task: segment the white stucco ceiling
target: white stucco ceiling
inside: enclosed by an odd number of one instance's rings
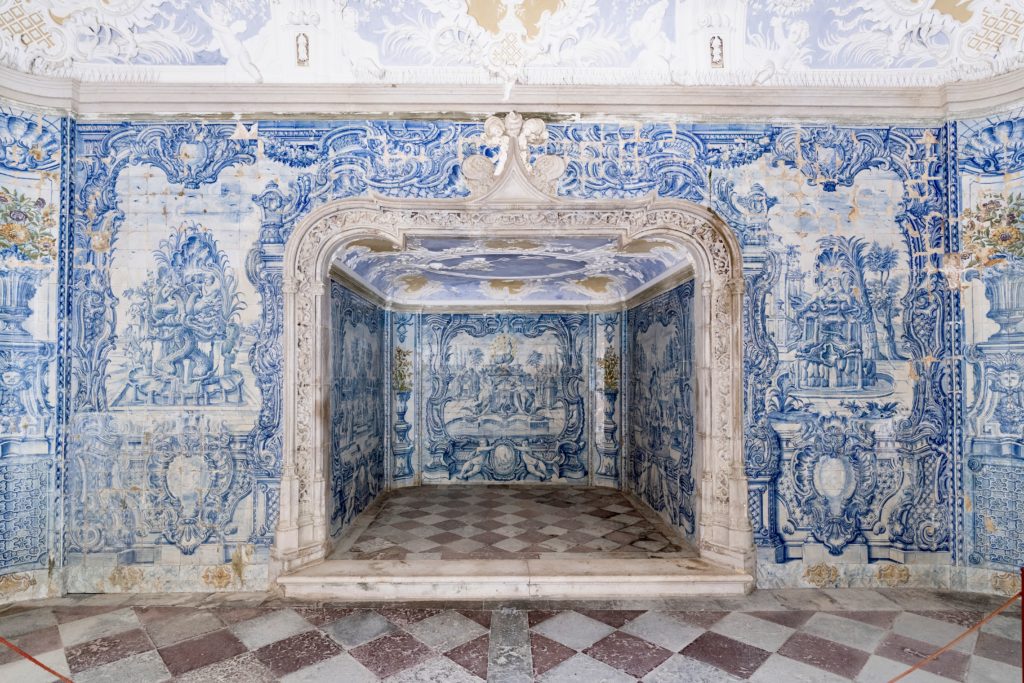
[[[516,84],[802,84],[921,85],[980,78],[1024,64],[1024,0],[0,0],[0,63],[26,71],[101,81],[284,83],[504,83],[509,90]]]

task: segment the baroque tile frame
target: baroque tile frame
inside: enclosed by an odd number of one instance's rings
[[[284,258],[284,444],[279,516],[271,574],[286,573],[322,560],[329,552],[327,412],[329,408],[329,272],[333,255],[351,240],[374,236],[401,244],[406,235],[482,234],[494,237],[563,234],[592,231],[619,236],[625,242],[657,235],[673,238],[685,245],[693,259],[697,290],[694,301],[697,429],[695,466],[700,470],[699,548],[703,558],[739,570],[753,572],[754,554],[743,459],[742,374],[742,258],[738,242],[726,224],[708,208],[682,201],[649,197],[627,200],[577,200],[556,196],[555,187],[566,166],[563,160],[545,154],[530,160],[528,149],[548,138],[543,122],[510,114],[503,120],[492,116],[484,130],[501,148],[497,165],[484,156],[468,157],[461,168],[471,193],[468,198],[434,200],[365,198],[332,202],[310,213],[289,237]]]

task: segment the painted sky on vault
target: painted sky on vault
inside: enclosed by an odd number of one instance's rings
[[[648,285],[679,271],[689,263],[689,256],[683,247],[668,240],[646,239],[620,244],[618,238],[602,236],[560,238],[556,239],[479,238],[454,237],[421,237],[409,239],[403,249],[381,240],[358,240],[336,257],[336,263],[386,298],[404,303],[439,305],[486,305],[502,302],[521,304],[558,304],[579,305],[609,303],[630,298]]]
[[[855,70],[877,83],[940,82],[982,76],[1020,66],[1024,33],[1024,0],[291,0],[287,2],[255,0],[0,0],[0,62],[24,69],[101,80],[116,78],[183,81],[510,83],[767,83],[827,81],[832,70]],[[834,84],[849,83],[849,78],[833,76]],[[137,67],[127,75],[121,65]]]

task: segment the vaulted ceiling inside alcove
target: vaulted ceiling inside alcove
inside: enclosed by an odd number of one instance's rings
[[[629,299],[654,283],[669,279],[685,270],[692,263],[684,246],[666,239],[639,239],[624,243],[614,236],[508,237],[497,238],[454,236],[409,237],[402,246],[383,239],[361,239],[348,244],[335,256],[335,264],[349,275],[386,299],[402,304],[433,306],[486,306],[498,303],[522,305],[564,305],[568,307],[611,304]]]

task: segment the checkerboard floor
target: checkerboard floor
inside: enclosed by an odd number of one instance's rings
[[[694,557],[698,556],[674,531],[651,511],[636,507],[622,492],[603,488],[491,485],[451,487],[415,487],[393,491],[377,508],[372,520],[359,519],[337,545],[331,559],[379,560],[450,559],[539,559],[572,556],[598,558]]]
[[[182,681],[313,681],[465,682],[491,680],[585,681],[589,683],[711,681],[887,681],[973,624],[1002,601],[989,596],[909,589],[763,590],[747,596],[632,603],[449,604],[360,606],[291,602],[261,594],[187,594],[74,596],[0,608],[0,634],[76,683]],[[1021,630],[1019,603],[908,680],[922,682],[962,681],[1004,683],[1021,680]],[[0,645],[0,681],[27,683],[53,680],[44,671]]]

